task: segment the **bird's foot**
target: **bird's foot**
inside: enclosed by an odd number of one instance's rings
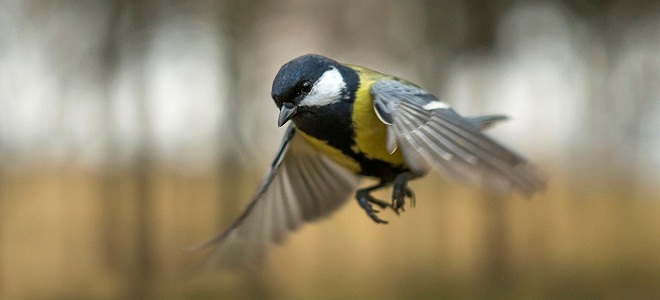
[[[411,200],[410,206],[414,208],[416,201],[415,195],[413,191],[407,187],[407,183],[410,178],[410,173],[403,173],[398,175],[394,181],[392,191],[392,203],[390,206],[395,212],[395,213],[399,214],[399,210],[405,211],[404,206],[406,197],[409,197]]]
[[[372,207],[371,203],[375,204],[382,208],[391,207],[391,205],[383,201],[377,199],[370,195],[368,189],[364,189],[356,191],[356,196],[358,203],[361,207],[374,222],[381,224],[387,224],[388,222],[378,217],[376,213],[380,212]]]

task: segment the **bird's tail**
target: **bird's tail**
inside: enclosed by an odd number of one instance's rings
[[[481,130],[484,130],[489,129],[493,126],[502,121],[504,121],[508,119],[508,117],[504,115],[486,115],[482,116],[468,117],[467,119],[477,127]]]

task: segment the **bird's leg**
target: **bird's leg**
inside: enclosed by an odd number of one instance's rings
[[[383,224],[387,224],[388,222],[380,218],[376,215],[379,211],[374,209],[371,204],[372,203],[378,205],[382,209],[393,206],[384,201],[377,199],[370,195],[370,192],[384,187],[390,183],[383,181],[382,180],[379,184],[365,188],[357,190],[356,193],[356,198],[358,203],[361,207],[374,222]]]
[[[392,202],[391,206],[394,211],[398,214],[399,210],[404,211],[405,197],[411,198],[411,207],[414,207],[416,200],[414,192],[410,189],[407,186],[408,181],[413,178],[413,174],[409,172],[404,172],[397,175],[393,183],[392,194]]]

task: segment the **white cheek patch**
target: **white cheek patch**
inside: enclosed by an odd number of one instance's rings
[[[342,93],[346,88],[346,85],[340,72],[335,68],[333,67],[324,73],[320,77],[313,85],[312,89],[300,103],[301,106],[322,106],[332,104],[340,101]]]
[[[450,108],[450,107],[447,103],[440,101],[433,101],[428,103],[423,106],[423,109],[427,110],[444,109]]]

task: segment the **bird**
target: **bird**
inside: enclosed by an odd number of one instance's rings
[[[482,132],[507,118],[503,115],[488,115],[473,117],[462,117],[448,104],[417,85],[400,78],[355,65],[340,63],[322,55],[306,54],[284,64],[274,78],[271,96],[279,112],[277,123],[279,127],[289,124],[273,161],[253,196],[240,216],[226,229],[213,238],[199,245],[195,249],[215,247],[208,259],[210,265],[234,268],[247,266],[263,261],[268,245],[281,243],[289,233],[310,222],[326,217],[353,197],[369,219],[378,224],[388,224],[379,215],[379,209],[389,209],[398,215],[403,212],[407,198],[414,207],[417,198],[407,182],[424,176],[434,170],[462,182],[486,185],[497,190],[515,190],[529,198],[545,188],[545,182],[532,164]],[[391,202],[372,197],[372,192],[392,186]],[[378,183],[358,189],[362,178],[374,178]]]

